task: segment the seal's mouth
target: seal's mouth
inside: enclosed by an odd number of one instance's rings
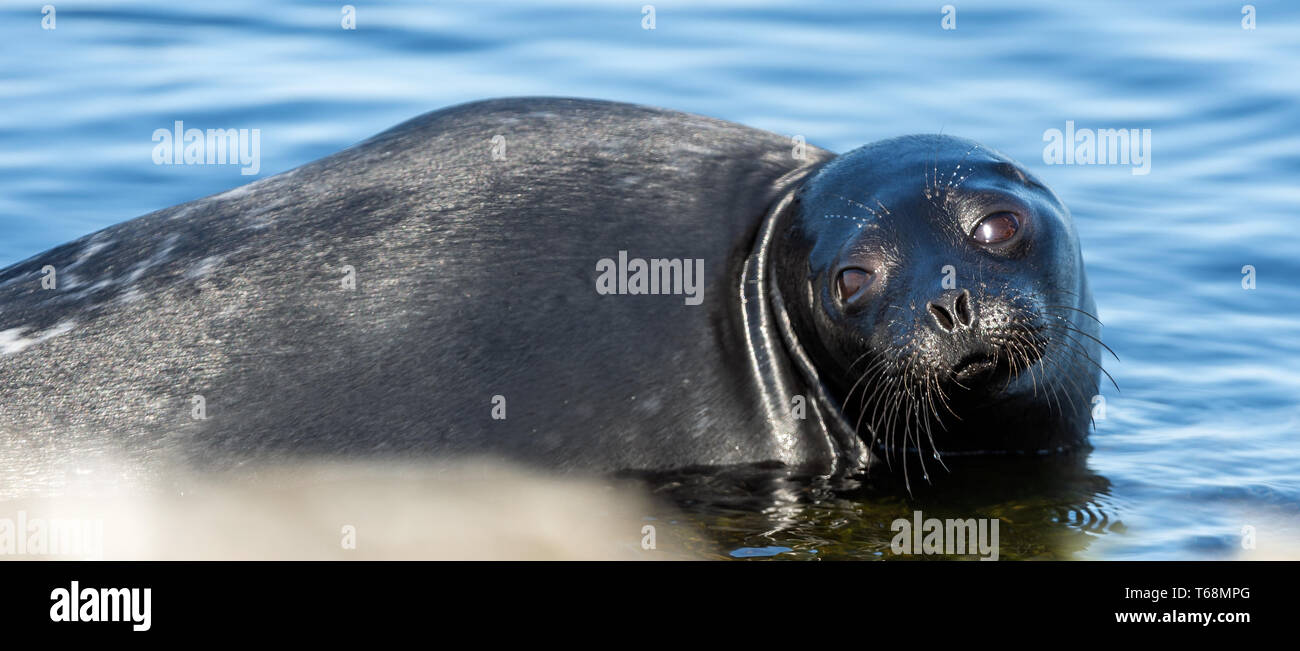
[[[996,362],[991,355],[980,353],[968,355],[953,367],[953,373],[960,379],[970,378],[991,370],[996,366]]]
[[[982,352],[969,354],[951,369],[955,380],[966,387],[970,387],[1009,375],[1011,369],[1006,356]]]

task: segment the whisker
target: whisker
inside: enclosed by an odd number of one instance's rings
[[[1098,323],[1100,325],[1104,325],[1096,315],[1081,309],[1069,306],[1059,305],[1043,305],[1044,308],[1058,308],[1071,310],[1087,316]]]
[[[1092,340],[1107,350],[1115,358],[1117,362],[1122,362],[1116,353],[1107,345],[1098,338],[1073,326],[1068,320],[1064,319],[1058,315],[1054,315],[1048,314],[1058,320],[1063,327],[1086,337]]]
[[[1060,338],[1058,343],[1070,350],[1078,357],[1090,363],[1098,369],[1101,373],[1105,374],[1117,391],[1120,391],[1116,381],[1102,365],[1099,361],[1094,359],[1088,354],[1084,343],[1070,336],[1067,330],[1056,333]]]

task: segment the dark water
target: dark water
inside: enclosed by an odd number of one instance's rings
[[[642,30],[641,2],[492,4],[476,2],[367,3],[358,7],[356,31],[340,29],[340,2],[57,3],[57,29],[41,30],[39,4],[6,3],[0,13],[0,267],[121,220],[271,175],[336,151],[421,112],[484,97],[535,94],[597,97],[665,106],[743,122],[839,151],[904,132],[942,132],[980,140],[1020,160],[1053,187],[1075,214],[1106,340],[1123,361],[1106,363],[1122,391],[1103,385],[1107,415],[1097,423],[1091,454],[1060,459],[992,459],[955,470],[907,493],[884,477],[832,486],[784,477],[779,471],[688,475],[661,488],[708,530],[698,549],[717,556],[778,554],[779,558],[875,558],[889,555],[889,522],[921,508],[928,517],[1000,517],[1002,558],[1230,558],[1239,556],[1242,526],[1256,527],[1259,553],[1288,554],[1300,528],[1300,263],[1296,208],[1300,201],[1300,3],[1258,1],[1256,30],[1243,30],[1240,2],[1088,2],[1048,8],[1045,3],[965,0],[958,4],[957,30],[941,30],[940,3],[656,3],[656,30]],[[151,133],[178,120],[203,128],[257,128],[262,134],[261,175],[242,177],[235,166],[155,166]],[[1151,129],[1150,173],[1136,176],[1126,165],[1046,165],[1043,134],[1069,121],[1081,128]],[[1241,287],[1245,264],[1256,268],[1256,289]]]
[[[1087,468],[1085,454],[1044,457],[987,458],[948,462],[951,473],[936,474],[931,482],[912,486],[909,492],[897,474],[881,473],[850,478],[822,479],[794,476],[783,470],[748,467],[644,478],[659,496],[688,514],[676,530],[678,542],[697,555],[708,557],[778,557],[784,559],[869,559],[898,557],[889,548],[897,532],[890,527],[895,519],[913,520],[914,511],[922,511],[924,519],[999,519],[999,559],[1035,559],[1066,560],[1087,549],[1097,537],[1127,532],[1124,523],[1116,519],[1109,481]],[[944,558],[940,555],[919,554],[913,558]],[[973,551],[962,557],[979,558]]]

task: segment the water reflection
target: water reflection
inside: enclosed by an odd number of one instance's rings
[[[897,533],[889,527],[896,518],[911,520],[915,511],[921,511],[925,518],[998,518],[1000,559],[1073,559],[1098,537],[1125,533],[1119,505],[1111,494],[1111,481],[1089,469],[1086,452],[1049,456],[992,456],[945,460],[950,471],[931,472],[931,482],[912,482],[910,493],[900,473],[874,470],[868,474],[832,478],[811,476],[777,465],[750,465],[639,476],[656,494],[673,504],[708,535],[684,540],[692,553],[716,557],[773,557],[785,559],[895,559],[889,545]],[[773,555],[750,552],[779,547],[790,549]],[[911,558],[976,558],[971,556],[915,556]]]

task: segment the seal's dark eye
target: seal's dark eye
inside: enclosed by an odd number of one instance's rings
[[[1012,212],[998,212],[986,217],[976,225],[972,234],[973,239],[984,244],[995,244],[1007,241],[1013,237],[1019,229],[1019,221]]]
[[[873,278],[873,274],[866,270],[859,268],[847,268],[840,272],[837,283],[839,296],[840,301],[846,301],[853,296],[859,291],[870,284]]]

